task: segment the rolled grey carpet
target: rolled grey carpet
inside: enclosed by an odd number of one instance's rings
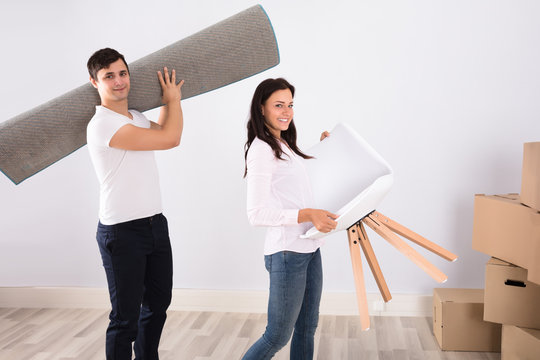
[[[177,71],[177,79],[185,79],[185,84],[182,88],[183,100],[241,80],[279,64],[279,54],[278,47],[272,26],[263,8],[257,5],[218,23],[130,64],[131,89],[128,101],[130,108],[145,111],[161,106],[161,88],[157,79],[156,72],[166,66]],[[0,124],[0,171],[17,184],[73,152],[86,144],[86,127],[100,101],[97,91],[88,83],[48,102]]]

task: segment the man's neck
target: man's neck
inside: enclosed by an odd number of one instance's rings
[[[128,110],[128,105],[127,101],[121,101],[119,102],[102,102],[101,106],[108,108],[108,109],[125,116],[132,118],[132,117]]]

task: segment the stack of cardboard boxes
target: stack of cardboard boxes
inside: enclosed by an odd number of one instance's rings
[[[491,195],[475,195],[472,249],[493,256],[486,265],[484,297],[484,310],[483,319],[488,322],[502,324],[501,359],[540,359],[540,142],[524,143],[524,149],[521,194]]]
[[[501,351],[502,360],[513,360],[540,359],[540,142],[524,144],[524,149],[521,194],[491,195],[476,195],[474,205],[474,218],[472,248],[492,256],[486,265],[485,280],[485,289],[435,289],[433,300],[434,304],[433,325],[434,333],[442,350],[481,351]]]

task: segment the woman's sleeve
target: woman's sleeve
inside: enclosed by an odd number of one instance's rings
[[[276,161],[272,149],[265,144],[259,144],[255,143],[249,148],[247,159],[247,214],[250,224],[254,226],[271,226],[294,225],[298,225],[298,215],[299,209],[283,209],[271,204],[271,187],[273,171],[276,165]]]

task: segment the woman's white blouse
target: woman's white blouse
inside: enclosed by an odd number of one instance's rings
[[[270,146],[262,140],[255,138],[248,151],[247,158],[247,214],[250,224],[254,226],[268,226],[263,254],[268,255],[285,250],[303,253],[315,252],[322,245],[323,240],[303,239],[299,237],[314,225],[310,222],[298,224],[298,213],[300,209],[313,208],[314,204],[310,182],[303,162],[307,161],[290,150],[285,144],[281,144],[283,152],[282,160],[275,158],[274,153]]]

